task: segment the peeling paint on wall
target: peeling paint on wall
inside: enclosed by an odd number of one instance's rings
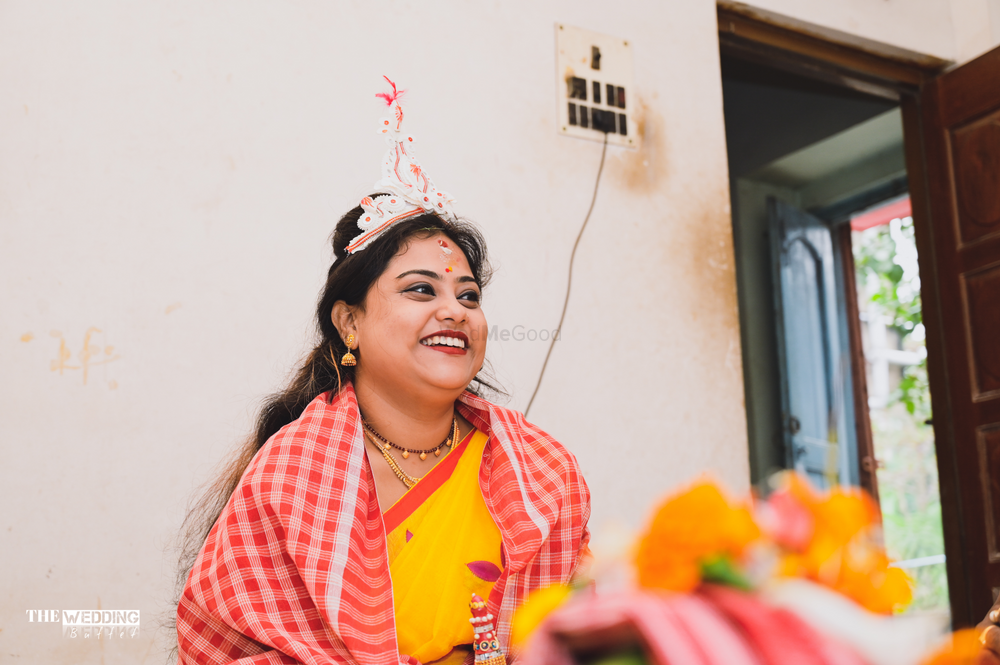
[[[76,364],[70,363],[74,356],[62,332],[58,331],[51,331],[50,335],[59,340],[59,348],[55,359],[50,361],[50,370],[62,376],[68,371],[82,370],[83,385],[87,385],[91,368],[106,365],[121,358],[114,354],[114,346],[108,345],[100,345],[93,342],[94,334],[100,334],[104,337],[103,330],[91,326],[84,334],[80,349],[76,354]]]

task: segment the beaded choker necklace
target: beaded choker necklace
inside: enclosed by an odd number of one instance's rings
[[[406,448],[398,445],[388,440],[376,431],[366,420],[362,419],[363,426],[368,433],[384,445],[402,451],[402,457],[407,460],[411,453],[418,454],[422,461],[427,458],[428,453],[432,453],[436,456],[440,456],[442,448],[446,446],[451,447],[457,439],[458,427],[457,418],[453,418],[453,426],[452,431],[446,439],[440,444],[435,447],[423,450]]]
[[[457,419],[453,417],[453,423],[451,435],[437,447],[423,451],[403,448],[390,442],[379,434],[366,422],[362,419],[365,433],[380,452],[391,469],[400,481],[410,490],[422,477],[413,476],[405,472],[390,451],[390,446],[403,450],[403,457],[407,458],[410,452],[419,452],[421,460],[426,459],[426,452],[435,452],[436,456],[440,454],[440,450],[445,446],[452,447],[458,440],[460,434]]]

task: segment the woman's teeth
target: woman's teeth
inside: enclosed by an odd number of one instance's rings
[[[465,341],[459,338],[443,336],[435,336],[421,340],[421,343],[428,346],[445,345],[460,348],[465,348]]]

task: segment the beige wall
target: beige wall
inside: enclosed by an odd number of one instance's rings
[[[375,182],[383,145],[373,130],[382,73],[410,88],[408,119],[423,163],[439,185],[460,197],[459,210],[485,228],[499,272],[485,304],[492,326],[552,329],[558,320],[570,250],[591,196],[601,145],[556,135],[553,25],[558,21],[622,36],[634,44],[641,150],[610,148],[596,208],[578,253],[571,308],[531,417],[577,452],[594,494],[594,525],[640,523],[654,498],[707,468],[739,491],[747,486],[748,463],[714,4],[706,0],[652,4],[633,0],[614,4],[544,1],[490,4],[271,2],[71,3],[0,1],[0,401],[3,405],[0,548],[5,566],[0,601],[0,648],[31,663],[161,663],[162,647],[152,643],[154,616],[167,606],[174,563],[166,550],[196,485],[245,433],[259,398],[279,387],[311,338],[311,310],[330,257],[324,242],[334,223]],[[794,2],[807,18],[879,38],[878,23],[899,19],[889,41],[947,57],[951,29],[937,15],[917,21],[899,4]],[[99,643],[64,640],[57,625],[29,624],[24,610],[92,608],[143,610],[143,640]],[[489,353],[515,408],[525,407],[546,351],[543,342],[496,343]],[[51,370],[64,340],[74,366],[89,329],[96,362],[84,383],[82,369]]]
[[[794,0],[757,0],[746,4],[829,29],[916,52],[962,63],[1000,44],[1000,1],[992,0],[848,0],[825,2]]]

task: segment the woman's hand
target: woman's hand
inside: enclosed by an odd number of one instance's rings
[[[979,637],[985,648],[992,652],[998,658],[1000,658],[1000,624],[1000,599],[998,599],[982,621],[977,626],[977,630]]]

